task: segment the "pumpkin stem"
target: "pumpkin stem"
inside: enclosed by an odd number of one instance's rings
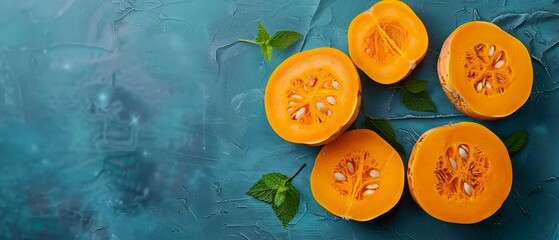
[[[306,163],[305,163],[290,177],[289,177],[287,181],[291,181],[296,175],[298,175],[301,170],[305,167],[306,167]]]

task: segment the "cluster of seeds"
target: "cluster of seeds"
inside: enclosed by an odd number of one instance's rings
[[[369,157],[369,153],[364,151],[357,150],[345,155],[343,159],[337,164],[333,172],[333,186],[343,195],[350,195],[359,200],[360,200],[375,193],[379,189],[381,172],[378,168],[375,160]]]
[[[469,197],[473,197],[484,190],[485,177],[489,167],[487,158],[483,158],[481,150],[476,148],[473,152],[468,144],[460,144],[456,146],[451,146],[446,150],[446,154],[440,157],[434,172],[437,178],[438,182],[436,186],[438,193],[450,199],[468,199]]]
[[[307,74],[302,74],[291,82],[292,87],[287,92],[287,96],[288,106],[287,111],[292,120],[299,121],[303,124],[310,124],[314,121],[319,123],[323,122],[326,118],[332,117],[334,113],[332,109],[337,103],[337,91],[340,87],[340,84],[336,77],[331,72],[318,69],[319,70],[314,70]]]
[[[493,45],[488,46],[484,43],[480,43],[473,47],[473,49],[466,51],[465,60],[466,78],[473,83],[475,92],[489,96],[502,93],[509,87],[512,73],[512,68],[507,63],[508,60],[506,52]]]

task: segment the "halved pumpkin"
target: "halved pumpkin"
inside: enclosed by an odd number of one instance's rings
[[[412,70],[416,67],[426,54],[428,47],[428,37],[426,29],[422,22],[409,6],[402,2],[397,0],[384,0],[373,5],[369,10],[356,16],[352,21],[348,30],[348,45],[350,57],[357,66],[362,70],[373,80],[382,84],[392,84],[397,82],[409,75]]]
[[[459,27],[446,39],[441,50],[438,62],[438,73],[440,82],[447,96],[457,109],[470,116],[478,119],[487,120],[499,119],[510,115],[520,108],[527,100],[530,95],[533,82],[533,72],[530,55],[525,46],[517,39],[501,29],[496,24],[480,21],[465,23]]]
[[[402,194],[405,180],[403,163],[399,155],[390,145],[374,132],[366,129],[359,129],[346,132],[332,142],[324,146],[317,156],[310,178],[312,195],[320,205],[333,214],[346,219],[365,221],[378,217],[393,208],[399,200]]]
[[[266,115],[271,126],[278,135],[289,142],[312,145],[319,145],[327,143],[345,131],[356,119],[361,101],[361,90],[360,79],[356,69],[349,58],[339,50],[331,48],[319,48],[298,53],[288,58],[277,67],[272,74],[267,84],[264,99]]]
[[[407,175],[408,185],[412,196],[420,207],[433,217],[446,222],[467,224],[480,222],[495,213],[501,206],[509,194],[512,186],[512,168],[510,158],[506,148],[502,141],[492,132],[480,124],[469,122],[464,122],[442,126],[431,129],[423,134],[413,148],[408,165]]]

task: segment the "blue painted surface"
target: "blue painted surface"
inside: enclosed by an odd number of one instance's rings
[[[397,135],[408,154],[419,135],[430,128],[451,122],[473,121],[456,110],[443,93],[436,76],[436,62],[442,42],[456,26],[475,19],[493,21],[521,40],[530,49],[535,74],[533,92],[525,106],[512,116],[496,122],[481,122],[502,137],[516,130],[528,130],[531,139],[523,151],[513,156],[514,186],[511,194],[497,214],[478,224],[460,225],[445,223],[430,217],[415,204],[406,189],[400,203],[390,212],[375,220],[362,223],[342,220],[329,214],[315,202],[309,190],[309,174],[319,148],[289,144],[278,137],[269,127],[263,109],[263,91],[270,73],[285,58],[303,49],[330,46],[347,52],[347,27],[354,16],[370,7],[375,1],[333,0],[260,1],[256,0],[0,0],[0,239],[342,239],[557,239],[559,232],[559,183],[558,140],[559,64],[559,5],[557,1],[493,1],[471,0],[407,1],[426,25],[430,39],[429,52],[410,78],[429,80],[428,92],[436,102],[438,113],[412,113],[400,104],[399,93],[374,83],[362,74],[364,104],[368,113],[389,118],[397,129]],[[245,196],[244,192],[264,173],[275,171],[289,175],[305,162],[309,165],[292,181],[301,194],[301,209],[287,229],[283,229],[269,206]],[[258,19],[272,32],[282,29],[291,29],[304,33],[306,38],[286,50],[274,53],[272,63],[265,63],[257,46],[236,42],[237,38],[254,38]],[[361,115],[354,125],[359,126],[363,120]]]

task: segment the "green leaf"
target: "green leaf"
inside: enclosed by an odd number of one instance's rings
[[[428,81],[422,80],[408,80],[410,81],[406,81],[403,86],[405,90],[406,90],[412,93],[419,93],[423,91],[427,86],[428,85]]]
[[[299,174],[306,164],[303,164],[290,178],[280,173],[272,173],[263,175],[261,180],[257,181],[246,194],[254,197],[257,199],[271,204],[276,215],[281,222],[284,228],[286,227],[289,222],[293,219],[299,208],[299,195],[297,191],[290,181],[292,179]]]
[[[272,37],[269,42],[271,46],[280,50],[284,49],[288,47],[296,41],[303,35],[299,33],[294,31],[277,31]]]
[[[400,155],[405,156],[404,148],[397,140],[395,131],[390,123],[387,119],[366,115],[365,121],[362,127],[363,128],[369,129],[375,132],[391,145]]]
[[[271,173],[263,175],[262,179],[266,185],[277,190],[280,188],[285,186],[285,182],[287,181],[288,177],[280,173]]]
[[[406,90],[408,89],[403,89],[402,94],[402,100],[405,106],[409,109],[414,111],[425,112],[435,112],[436,110],[435,106],[429,95],[426,92],[422,91],[418,93],[413,93]]]
[[[256,41],[260,44],[262,45],[265,42],[270,39],[270,38],[269,34],[261,22],[259,20],[258,25],[258,29]]]
[[[266,184],[263,180],[259,180],[252,186],[246,194],[258,200],[268,203],[272,203],[276,192],[278,188],[271,187]]]
[[[270,45],[266,44],[260,45],[262,53],[264,57],[267,62],[270,62],[272,55],[273,49]]]
[[[261,180],[257,181],[249,190],[246,194],[266,203],[272,203],[278,189],[285,187],[288,178],[284,175],[279,173],[272,173],[263,175]]]
[[[286,194],[286,192],[289,188],[285,186],[283,186],[278,189],[274,197],[273,205],[279,206],[284,202]]]
[[[281,205],[272,204],[272,207],[276,215],[281,222],[284,228],[287,227],[288,223],[294,218],[298,210],[299,206],[299,195],[296,189],[291,185],[285,192],[285,199]]]
[[[524,131],[517,131],[513,133],[504,141],[504,143],[510,155],[511,154],[512,154],[520,151],[528,140],[528,133]]]
[[[258,25],[258,29],[257,36],[256,40],[243,39],[241,38],[237,40],[240,42],[244,42],[259,45],[262,53],[266,61],[270,62],[272,57],[272,53],[274,48],[281,50],[289,46],[296,41],[302,36],[301,34],[293,31],[279,31],[274,34],[271,39],[270,36],[263,24],[259,20]]]

